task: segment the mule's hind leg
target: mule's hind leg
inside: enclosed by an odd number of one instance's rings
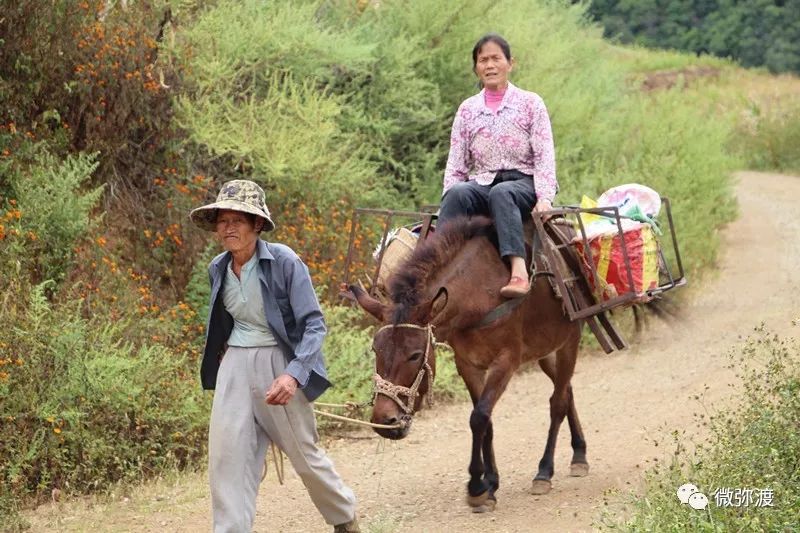
[[[571,446],[573,450],[573,454],[570,467],[570,475],[578,477],[584,476],[588,474],[589,467],[586,456],[586,443],[575,406],[573,390],[571,384],[568,386],[569,404],[566,416],[570,430],[571,436]],[[556,364],[555,355],[537,360],[539,365],[545,374],[550,378],[555,386],[556,380]]]
[[[539,464],[538,471],[532,483],[532,493],[537,494],[546,494],[551,488],[551,481],[554,471],[554,453],[561,423],[567,417],[571,432],[573,453],[571,472],[574,476],[577,468],[588,472],[588,465],[586,461],[586,445],[574,405],[570,382],[574,369],[578,345],[580,339],[578,335],[556,352],[555,359],[551,356],[539,360],[539,365],[552,381],[554,385],[554,391],[550,399],[550,413],[551,421],[545,450]]]
[[[569,398],[569,405],[567,415],[568,422],[571,434],[571,444],[573,451],[573,455],[570,466],[570,476],[582,477],[588,475],[589,467],[586,455],[586,443],[575,406],[574,399],[573,390],[570,384],[568,388]]]

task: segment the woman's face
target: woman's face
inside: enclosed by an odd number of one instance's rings
[[[256,249],[254,248],[259,235],[254,224],[249,216],[242,212],[229,210],[220,210],[217,215],[216,224],[216,233],[226,251],[235,252],[244,252]],[[256,224],[261,224],[258,218]]]
[[[475,66],[475,72],[485,88],[492,90],[499,90],[505,88],[508,82],[508,75],[513,66],[512,61],[506,58],[502,49],[496,42],[489,41],[482,46],[477,55]]]

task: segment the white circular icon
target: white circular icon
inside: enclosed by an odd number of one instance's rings
[[[688,504],[694,509],[699,510],[705,509],[707,506],[709,501],[705,494],[699,492],[695,492],[690,496],[688,500]]]
[[[700,491],[695,485],[689,483],[679,486],[677,491],[677,495],[680,501],[684,504],[688,503],[691,495]]]

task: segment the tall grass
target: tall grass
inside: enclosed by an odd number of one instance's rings
[[[749,97],[740,113],[732,144],[735,149],[743,154],[749,168],[764,170],[773,170],[800,173],[800,97],[796,93],[792,95]],[[800,87],[800,80],[796,80],[796,87]]]

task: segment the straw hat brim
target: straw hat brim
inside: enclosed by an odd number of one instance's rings
[[[223,209],[248,213],[258,216],[265,220],[265,224],[262,231],[270,231],[274,229],[275,225],[269,214],[262,210],[249,204],[235,200],[223,200],[204,206],[198,207],[190,212],[190,219],[200,228],[207,231],[216,231],[216,224],[217,210]]]

